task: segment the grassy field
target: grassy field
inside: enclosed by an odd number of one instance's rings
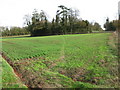
[[[1,57],[2,65],[2,73],[1,74],[3,75],[0,75],[1,76],[3,77],[1,78],[2,80],[1,79],[2,83],[0,85],[3,85],[0,87],[5,88],[27,88],[15,74],[13,70],[9,64],[2,58]],[[1,68],[0,67],[0,69],[1,69]]]
[[[33,37],[20,37],[14,38],[16,37],[8,38],[3,38],[2,41],[2,48],[3,56],[6,56],[8,61],[19,74],[20,77],[27,86],[32,87],[37,87],[41,88],[46,87],[46,88],[51,87],[75,87],[79,88],[102,87],[117,87],[117,78],[118,78],[116,74],[118,70],[114,71],[117,67],[117,57],[111,48],[108,43],[109,41],[109,37],[112,33],[98,33],[94,34],[85,34],[65,35],[53,36]]]

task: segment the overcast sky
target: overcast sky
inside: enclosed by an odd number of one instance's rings
[[[28,14],[32,14],[33,10],[36,8],[38,11],[43,10],[48,14],[50,21],[54,16],[55,18],[55,15],[59,5],[64,5],[69,8],[75,8],[79,10],[80,12],[80,18],[87,20],[91,22],[95,22],[95,21],[101,24],[102,26],[105,22],[105,20],[108,16],[110,19],[110,20],[114,20],[117,19],[118,9],[118,1],[120,1],[120,0],[0,0],[0,26],[18,26],[22,27],[24,22],[24,18],[23,20],[24,15]]]

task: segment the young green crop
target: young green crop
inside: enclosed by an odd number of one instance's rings
[[[1,83],[3,89],[4,88],[21,88],[25,89],[26,87],[26,90],[27,90],[27,88],[20,80],[15,74],[11,66],[2,58],[2,76],[1,74],[2,78],[2,85]]]
[[[62,87],[70,87],[75,84],[78,85],[75,87],[79,87],[77,86],[80,85],[80,82],[86,82],[99,85],[104,85],[104,87],[114,87],[114,85],[111,85],[107,84],[105,79],[107,79],[110,74],[109,67],[108,69],[109,64],[113,62],[114,61],[116,56],[114,55],[110,52],[110,48],[108,45],[108,37],[112,34],[108,33],[100,33],[98,34],[86,34],[68,35],[48,36],[39,37],[11,38],[6,38],[2,39],[3,51],[5,55],[9,57],[14,64],[14,66],[18,64],[19,64],[19,68],[21,67],[22,68],[18,70],[30,71],[34,74],[33,75],[42,79],[48,83],[48,81],[52,88],[52,85],[55,85],[50,82],[54,82],[54,77],[52,80],[47,77],[49,73],[47,72],[50,72],[50,76],[55,73],[55,78],[59,78],[59,82],[57,82],[58,86],[55,87],[57,87],[61,86]],[[70,79],[70,83],[72,83],[73,84],[61,85],[62,81],[62,77],[59,75],[61,75],[65,76],[64,80],[66,80]],[[25,63],[25,66],[24,64],[20,64],[21,63]],[[36,73],[38,73],[39,72],[38,76]],[[39,75],[43,76],[39,77]]]

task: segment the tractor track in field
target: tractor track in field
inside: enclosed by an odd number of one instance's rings
[[[14,72],[17,77],[19,77],[19,78],[23,83],[26,87],[28,87],[29,90],[33,89],[31,88],[37,88],[35,87],[39,88],[43,88],[44,86],[48,86],[46,85],[48,84],[44,83],[44,79],[42,80],[41,76],[39,79],[38,75],[42,74],[41,73],[40,71],[37,76],[35,73],[36,73],[35,71],[33,72],[26,70],[24,70],[24,66],[25,66],[29,65],[29,61],[35,61],[39,59],[46,59],[42,57],[35,57],[31,58],[21,59],[21,61],[19,62],[11,62],[13,61],[2,52],[1,54],[2,58],[4,58],[13,69]],[[57,65],[49,61],[44,61],[43,64],[44,62],[47,66],[48,63],[51,63],[51,66],[48,66],[48,68],[51,68]],[[65,58],[62,56],[58,59],[56,60],[59,61]],[[35,74],[35,77],[34,75]]]
[[[6,41],[1,41],[3,42],[11,44],[16,44],[11,42]]]
[[[11,67],[12,67],[15,74],[21,81],[28,89],[28,90],[32,90],[34,88],[40,88],[38,89],[44,88],[42,87],[46,85],[47,84],[44,85],[44,80],[41,80],[43,79],[38,77],[38,75],[41,74],[41,71],[40,73],[39,72],[37,76],[34,76],[34,75],[36,72],[33,73],[33,72],[26,70],[24,70],[24,66],[28,64],[26,63],[29,59],[30,62],[30,60],[34,60],[37,58],[33,58],[21,59],[23,62],[18,63],[20,62],[12,62],[10,58],[8,57],[2,52],[3,53],[0,53],[3,59],[4,58],[7,62]],[[39,59],[44,59],[40,57],[39,57]]]
[[[17,70],[16,71],[16,67],[15,69],[14,66],[10,59],[11,58],[8,58],[3,52],[1,53],[2,59],[3,57],[12,68],[15,74],[21,81],[22,82],[24,82],[24,79],[21,78],[21,74],[19,74]],[[23,83],[26,87],[28,87],[28,90],[31,90],[28,86],[30,86]]]
[[[28,87],[29,90],[31,90],[31,88],[37,88],[35,87],[40,88],[41,88],[45,85],[42,84],[44,84],[44,80],[40,80],[43,78],[38,78],[38,75],[35,74],[36,72],[33,72],[35,73],[26,70],[24,70],[24,66],[27,65],[29,65],[29,62],[28,61],[39,59],[44,59],[46,58],[38,57],[40,58],[36,57],[32,58],[20,59],[23,61],[19,62],[13,62],[3,53],[2,52],[2,57],[8,62],[13,69],[15,74],[19,77],[22,82],[24,82],[24,86],[25,84],[27,88]],[[59,70],[59,73],[66,76],[71,77],[72,80],[76,82],[76,81],[87,82],[91,83],[92,82],[83,80],[85,77],[84,76],[86,72],[85,71],[83,68],[79,68],[76,70],[77,69],[70,71],[72,70],[68,71],[64,70]],[[49,67],[48,65],[48,68],[52,68],[57,65],[55,64],[57,63],[55,63],[48,61],[44,61],[46,62],[42,62],[47,65],[49,63],[51,63]],[[64,55],[62,56],[58,59],[55,61],[60,61],[64,59],[65,57]],[[42,73],[37,73],[40,74]],[[78,79],[81,78],[80,80]],[[34,73],[35,75],[34,77]],[[77,74],[74,74],[75,73]]]
[[[41,88],[45,86],[47,84],[45,83],[44,82],[45,79],[42,79],[42,77],[39,78],[39,74],[40,76],[42,72],[42,70],[39,72],[38,72],[34,70],[33,71],[35,72],[31,72],[30,70],[33,69],[34,65],[30,64],[33,62],[37,62],[39,60],[37,59],[42,59],[41,63],[45,64],[47,67],[47,69],[49,69],[53,68],[57,66],[57,63],[55,62],[59,62],[63,60],[63,62],[66,57],[65,56],[65,46],[64,46],[66,42],[65,43],[65,39],[63,36],[63,43],[64,43],[61,49],[60,56],[59,58],[53,61],[50,61],[43,57],[36,57],[30,58],[18,59],[18,61],[13,61],[9,58],[7,57],[5,53],[1,53],[2,57],[8,62],[13,69],[15,74],[19,77],[22,82],[24,82],[24,86],[25,85],[29,88],[27,89],[34,88],[36,85],[36,87]],[[89,83],[94,84],[98,84],[96,83],[100,82],[98,81],[104,77],[92,77],[91,75],[90,80],[85,79],[87,78],[87,74],[92,73],[91,71],[87,71],[86,69],[81,67],[82,68],[78,68],[71,70],[67,70],[59,68],[58,69],[58,73],[59,73],[68,77],[72,78],[72,80],[76,82],[77,81]],[[107,56],[105,61],[104,59],[102,59],[99,61],[95,63],[102,67],[107,67],[109,65],[110,68],[109,73],[111,70],[111,73],[115,73],[118,71],[114,70],[117,68],[116,67],[112,68],[114,67],[108,64],[110,63],[106,61],[108,57]],[[112,84],[118,81],[118,78],[116,77],[114,81],[111,78],[111,84]],[[24,69],[26,65],[27,66],[31,68],[31,69],[29,70]],[[4,41],[5,43],[9,43],[9,42]],[[92,61],[88,63],[94,62],[94,59],[93,61],[89,60]],[[111,41],[109,44],[113,45],[112,44]],[[13,44],[15,43],[10,43],[12,45]],[[95,58],[98,58],[96,55]],[[109,38],[109,39],[113,39],[111,38],[113,37]],[[115,45],[112,46],[115,47]],[[86,64],[85,64],[86,66],[88,65]],[[116,74],[114,75],[118,76]],[[108,81],[109,83],[109,80]]]

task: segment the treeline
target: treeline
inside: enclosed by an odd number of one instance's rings
[[[86,20],[83,20],[77,17],[79,17],[79,11],[77,10],[71,9],[73,8],[68,8],[62,5],[58,6],[59,10],[56,11],[56,15],[55,18],[53,18],[51,22],[49,21],[48,20],[47,14],[42,10],[41,10],[40,14],[35,8],[32,15],[32,17],[31,17],[28,15],[25,16],[26,23],[28,27],[29,28],[27,28],[31,35],[32,36],[39,36],[43,35],[41,36],[48,35],[54,35],[71,34],[87,33],[91,33],[93,31],[102,31],[102,30],[101,26],[97,23],[95,23],[93,24]]]
[[[4,27],[0,27],[0,31],[2,34],[2,36],[7,36],[20,35],[31,34],[31,36],[38,36],[51,35],[55,35],[70,34],[74,34],[87,33],[91,33],[93,31],[102,31],[102,29],[100,25],[98,24],[100,23],[94,22],[96,23],[91,23],[87,20],[83,20],[80,18],[79,17],[79,10],[65,7],[66,6],[61,5],[57,7],[59,8],[56,12],[55,18],[52,19],[52,21],[49,21],[46,13],[42,10],[40,11],[42,12],[38,12],[35,8],[31,16],[30,15],[26,15],[24,16],[25,22],[25,23],[27,26],[22,28],[18,27],[13,27],[9,29]]]
[[[120,25],[119,21],[118,23],[119,20],[115,20],[109,21],[109,17],[108,19],[107,17],[106,22],[104,25],[105,30],[108,31],[116,31]],[[118,25],[119,25],[119,26],[118,27]]]
[[[1,36],[11,36],[20,35],[24,35],[29,34],[29,32],[26,27],[21,28],[19,27],[12,27],[9,29],[6,27],[0,27],[0,30]]]

